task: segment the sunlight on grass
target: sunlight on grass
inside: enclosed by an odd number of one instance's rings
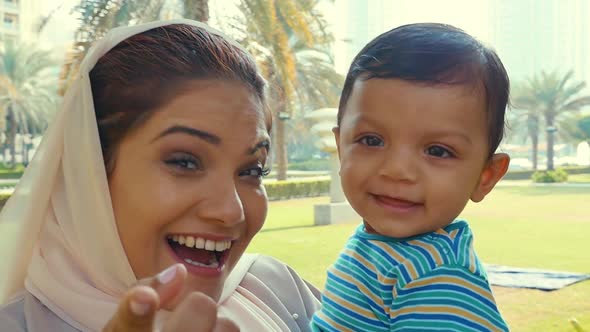
[[[590,188],[531,187],[498,187],[481,203],[468,205],[460,217],[469,221],[475,233],[475,246],[481,259],[486,263],[590,273],[590,217],[587,206],[590,195]],[[316,198],[271,203],[269,216],[264,229],[253,241],[249,251],[265,253],[277,257],[293,267],[306,279],[321,288],[325,281],[325,270],[337,256],[346,240],[358,225],[352,224],[313,227],[313,204],[326,202],[328,198]],[[587,281],[552,292],[518,289],[494,288],[499,307],[513,331],[574,331],[567,319],[574,317],[585,327],[590,326],[590,282]],[[300,224],[300,228],[280,229]]]
[[[590,174],[577,174],[575,175],[568,175],[568,181],[566,182],[573,183],[590,183]]]

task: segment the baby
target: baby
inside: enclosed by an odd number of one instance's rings
[[[341,165],[340,172],[343,190],[350,204],[363,219],[363,223],[351,237],[335,263],[329,270],[321,310],[314,315],[311,327],[315,331],[508,331],[507,326],[497,308],[484,269],[473,248],[473,235],[467,223],[456,219],[469,200],[482,201],[507,171],[510,156],[496,152],[504,132],[504,117],[509,95],[509,78],[497,54],[460,29],[441,24],[411,24],[394,29],[377,37],[362,49],[353,61],[345,81],[334,131]]]

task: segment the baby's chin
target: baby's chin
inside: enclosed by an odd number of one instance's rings
[[[382,225],[376,224],[374,228],[370,223],[365,220],[364,224],[366,232],[372,234],[376,234],[392,238],[400,239],[409,238],[426,234],[430,233],[437,230],[439,228],[431,227],[426,227],[421,229],[408,227],[392,227],[392,225]]]

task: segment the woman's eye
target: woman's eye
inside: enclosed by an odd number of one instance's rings
[[[266,176],[270,173],[270,169],[265,167],[257,166],[256,167],[250,168],[243,171],[238,175],[243,176],[245,176],[257,178],[262,178]]]
[[[382,146],[384,145],[382,140],[379,137],[371,135],[367,135],[369,136],[364,136],[359,139],[358,142],[365,145],[370,146]]]
[[[178,154],[180,155],[173,156],[169,159],[165,161],[166,164],[180,169],[188,171],[197,170],[201,168],[201,164],[199,159],[191,155],[187,154]]]
[[[455,156],[452,152],[445,148],[440,146],[435,145],[427,148],[425,152],[429,155],[434,157],[441,158],[451,158]]]

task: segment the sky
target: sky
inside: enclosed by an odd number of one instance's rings
[[[443,1],[431,0],[401,0],[399,1],[391,1],[400,3],[399,11],[394,15],[398,16],[395,21],[403,24],[421,22],[435,22],[451,24],[460,28],[484,41],[488,41],[488,0],[447,0]]]
[[[452,24],[457,26],[485,41],[488,37],[487,26],[487,12],[488,0],[448,0],[444,1],[436,0],[387,0],[397,5],[391,9],[395,11],[395,22],[402,24],[423,21],[433,21]],[[42,13],[47,14],[61,5],[60,9],[56,11],[52,19],[49,23],[42,38],[54,43],[61,43],[71,40],[77,25],[75,17],[71,15],[71,8],[80,0],[42,0]],[[228,13],[236,13],[235,4],[236,0],[210,0],[211,14]],[[323,5],[326,18],[333,24],[338,17],[343,17],[338,13],[331,15],[334,11],[330,5]],[[370,2],[375,0],[365,0]],[[342,0],[334,0],[337,2]]]

